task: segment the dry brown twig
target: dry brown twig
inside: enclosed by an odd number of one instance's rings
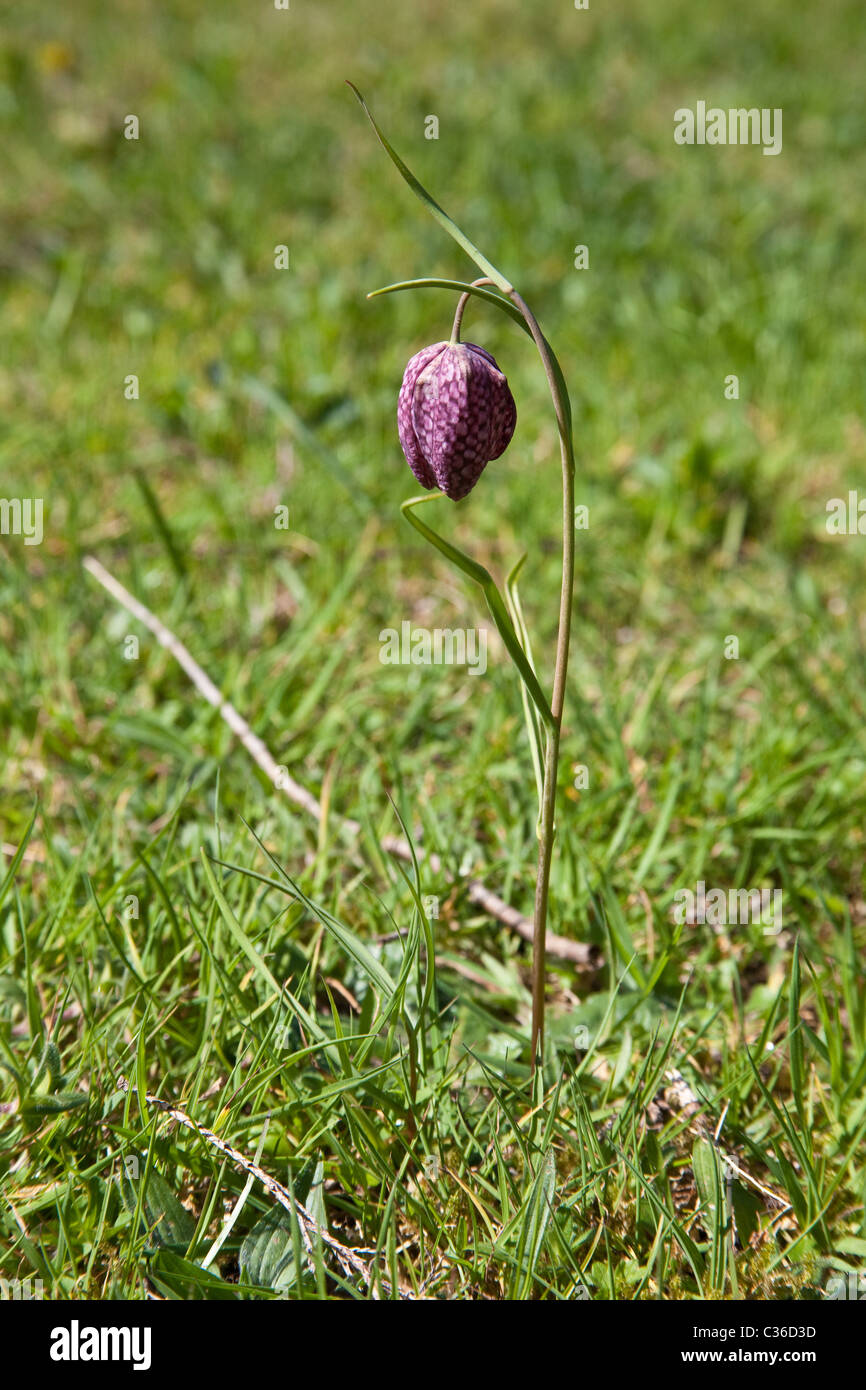
[[[307,1254],[312,1255],[314,1237],[331,1250],[346,1275],[359,1275],[375,1294],[378,1288],[387,1294],[391,1292],[391,1285],[382,1277],[377,1278],[362,1255],[375,1253],[346,1246],[316,1221],[308,1209],[281,1184],[256,1163],[226,1141],[188,1115],[184,1110],[148,1092],[143,1094],[121,1075],[117,1080],[118,1088],[125,1094],[130,1092],[141,1096],[145,1102],[157,1108],[216,1148],[249,1175],[255,1177],[275,1200],[298,1220],[302,1243]],[[410,1297],[403,1291],[399,1291],[402,1298]]]
[[[321,824],[324,812],[319,800],[278,765],[266,746],[239,712],[221,693],[181,641],[146,607],[138,600],[94,557],[88,556],[82,560],[83,566],[115,600],[147,628],[163,648],[173,656],[202,696],[216,710],[275,788],[284,792],[289,800],[312,816]],[[466,885],[468,897],[475,905],[529,942],[533,939],[533,923],[477,880],[470,880]],[[582,966],[591,964],[595,952],[588,944],[571,940],[547,931],[546,946],[548,955]],[[413,848],[403,839],[387,835],[380,843],[386,853],[404,862],[413,862]],[[419,849],[415,854],[437,875],[444,871],[439,855]],[[350,818],[340,818],[340,825],[349,835],[360,836],[362,825]]]
[[[689,1121],[688,1132],[697,1137],[706,1139],[713,1143],[720,1155],[724,1166],[740,1180],[752,1186],[782,1210],[777,1215],[782,1215],[791,1209],[791,1204],[779,1193],[761,1183],[750,1174],[719,1143],[727,1108],[727,1104],[714,1133],[710,1130],[703,1113],[706,1103],[699,1098],[678,1069],[672,1068],[665,1071],[665,1078],[670,1084],[663,1092],[664,1098],[672,1113],[680,1113]]]

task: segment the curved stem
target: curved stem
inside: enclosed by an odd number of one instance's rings
[[[366,297],[370,299],[393,293],[428,288],[438,288],[460,293],[467,292],[476,297],[494,305],[515,322],[527,336],[531,336],[525,321],[517,308],[501,294],[483,287],[449,279],[429,277],[398,282],[368,292]]]
[[[531,1046],[532,1068],[534,1074],[543,1044],[545,971],[545,946],[550,874],[555,827],[555,811],[560,735],[565,693],[570,641],[574,577],[574,460],[571,433],[571,411],[561,369],[535,318],[520,295],[512,289],[509,296],[522,314],[538,349],[547,378],[556,415],[560,439],[563,483],[562,523],[563,539],[563,557],[558,634],[551,711],[553,718],[546,730],[544,771],[534,915]]]
[[[471,296],[469,291],[462,293],[457,305],[450,341],[452,347],[460,341],[460,331],[465,308]],[[472,282],[472,288],[477,288],[487,285],[494,285],[494,281],[488,277],[483,277]]]

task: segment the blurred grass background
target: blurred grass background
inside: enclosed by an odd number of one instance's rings
[[[530,301],[561,358],[575,406],[579,501],[590,508],[590,529],[578,533],[577,601],[552,928],[605,945],[604,917],[618,902],[627,941],[652,961],[655,939],[671,946],[663,1006],[696,963],[695,1007],[730,1009],[732,955],[761,1030],[787,970],[795,924],[834,988],[834,940],[847,929],[849,984],[863,927],[864,673],[860,539],[827,536],[825,503],[864,481],[864,112],[860,69],[866,17],[860,4],[625,2],[581,12],[566,4],[322,5],[88,3],[6,10],[0,64],[0,495],[45,498],[45,543],[0,536],[0,815],[7,858],[40,803],[20,900],[7,899],[6,945],[15,975],[21,913],[37,926],[44,1013],[66,978],[112,969],[108,942],[97,948],[88,879],[104,905],[141,892],[146,930],[158,935],[164,903],[148,895],[139,856],[171,825],[165,870],[183,883],[202,843],[254,859],[241,814],[363,932],[383,931],[354,874],[378,884],[383,866],[348,869],[262,779],[175,666],[80,570],[92,552],[180,635],[289,771],[345,813],[392,831],[386,787],[454,867],[471,868],[525,912],[531,905],[535,803],[515,681],[497,644],[487,676],[379,665],[379,630],[402,623],[469,628],[487,620],[478,600],[400,520],[399,502],[416,489],[396,441],[395,400],[406,359],[448,332],[454,303],[439,290],[366,301],[366,291],[400,278],[475,273],[399,182],[342,80],[351,76],[411,169]],[[528,549],[522,592],[540,663],[550,662],[558,589],[558,460],[544,381],[529,343],[494,310],[471,304],[464,334],[495,353],[518,403],[518,434],[466,503],[439,511],[442,527],[500,576]],[[668,940],[672,893],[701,877],[724,886],[783,886],[789,930],[780,938]],[[782,107],[784,151],[676,146],[672,113],[701,99],[709,105]],[[438,930],[443,947],[487,970],[502,956],[514,967],[499,1001],[520,1020],[528,1009],[522,946],[452,894]],[[553,1015],[584,1018],[563,970]],[[97,1066],[71,1024],[70,1060]],[[123,660],[123,638],[142,636],[140,660]],[[574,764],[588,766],[588,790],[571,787]],[[574,269],[575,245],[589,246],[589,270]],[[123,398],[127,375],[139,376],[140,400]],[[273,269],[278,244],[289,246],[290,269]],[[289,506],[289,532],[273,526],[277,505]],[[140,139],[123,139],[127,115],[139,117]],[[734,634],[741,657],[723,660],[724,638]],[[439,140],[423,138],[428,114],[439,117]],[[739,376],[739,400],[724,399],[728,375]]]

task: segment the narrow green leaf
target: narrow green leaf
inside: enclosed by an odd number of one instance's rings
[[[401,509],[409,522],[454,565],[465,573],[482,588],[496,626],[523,682],[546,723],[552,725],[553,717],[550,707],[540,687],[536,676],[523,651],[501,595],[491,575],[484,567],[451,544],[414,515],[413,509],[420,504],[441,499],[442,493],[437,493],[408,499],[401,504]]]
[[[29,1098],[21,1107],[21,1114],[31,1116],[45,1116],[57,1114],[80,1107],[87,1103],[87,1097],[79,1092],[59,1091],[53,1095],[36,1098]]]
[[[480,268],[484,275],[490,278],[503,293],[509,293],[513,287],[510,283],[468,238],[414,176],[387,140],[372,115],[362,95],[352,82],[348,80],[348,84],[365,112],[381,144],[408,186],[423,203],[434,218]]]
[[[710,1276],[714,1287],[720,1290],[723,1280],[724,1258],[724,1238],[726,1222],[725,1202],[723,1196],[724,1175],[721,1171],[721,1159],[714,1145],[707,1139],[700,1138],[694,1143],[692,1154],[692,1166],[701,1204],[704,1225],[711,1237],[711,1265]]]
[[[521,686],[521,699],[532,758],[538,798],[540,816],[543,797],[543,736],[537,709],[530,701],[526,687],[522,681]],[[524,553],[506,577],[505,590],[510,614],[517,636],[531,669],[535,674],[535,667],[529,635],[524,619],[518,589],[518,578],[527,557]]]
[[[154,491],[145,473],[139,467],[132,467],[132,475],[138,487],[147,510],[150,515],[156,530],[161,540],[177,577],[183,584],[188,578],[186,563]]]
[[[798,938],[795,942],[791,967],[788,1015],[788,1033],[791,1088],[801,1132],[811,1149],[811,1134],[807,1126],[805,1108],[805,1069],[804,1046],[800,1015],[801,977]]]
[[[659,852],[666,839],[681,783],[681,776],[675,775],[670,782],[665,799],[652,834],[635,872],[634,883],[639,886],[654,863]]]
[[[283,994],[280,986],[260,955],[255,949],[234,914],[218,883],[209,861],[207,853],[203,847],[200,854],[205,874],[224,921],[236,943],[252,965],[255,971],[275,993],[279,997]]]
[[[428,277],[394,283],[367,293],[368,299],[406,290],[428,288],[443,288],[460,294],[469,293],[497,306],[511,318],[531,338],[531,333],[523,316],[513,303],[488,287],[471,285],[471,283],[442,278]]]
[[[49,1040],[45,1045],[39,1065],[33,1079],[32,1088],[34,1092],[42,1092],[49,1094],[58,1090],[62,1081],[59,1049],[53,1040]]]
[[[731,1185],[731,1191],[734,1219],[739,1243],[742,1248],[746,1248],[759,1226],[759,1215],[762,1209],[760,1200],[755,1192],[735,1179]]]
[[[384,967],[373,955],[357,935],[307,895],[270,852],[253,829],[248,825],[250,832],[265,855],[283,877],[287,886],[284,890],[314,916],[352,958],[374,986],[389,1000],[397,990],[395,982]]]
[[[18,869],[22,861],[34,828],[39,806],[36,806],[19,844],[13,856],[8,870],[0,884],[0,903],[1,905],[14,881]]]
[[[240,1293],[247,1291],[242,1284],[228,1283],[212,1271],[206,1270],[194,1262],[168,1250],[161,1250],[155,1253],[149,1264],[149,1274],[157,1288],[166,1298],[184,1301],[191,1299],[237,1301]]]
[[[682,1250],[691,1267],[698,1285],[700,1296],[703,1297],[703,1283],[705,1275],[705,1262],[701,1253],[693,1240],[668,1209],[657,1193],[653,1185],[646,1180],[643,1174],[630,1160],[623,1150],[615,1146],[621,1160],[630,1170],[636,1179],[649,1204],[658,1215],[664,1215],[668,1223],[668,1227]]]
[[[785,1187],[788,1197],[801,1225],[806,1225],[809,1218],[808,1205],[803,1190],[803,1182],[789,1160],[784,1155],[778,1154],[775,1161]]]
[[[516,1297],[526,1298],[531,1290],[533,1278],[541,1256],[555,1198],[556,1169],[553,1149],[549,1147],[543,1156],[528,1195],[524,1210],[517,1255],[518,1272],[523,1274]]]
[[[645,994],[647,982],[645,972],[636,951],[629,926],[618,897],[607,880],[603,884],[604,910],[604,922],[613,946],[633,979],[637,982]]]

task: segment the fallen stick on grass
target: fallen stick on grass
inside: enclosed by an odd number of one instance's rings
[[[131,594],[94,557],[88,556],[82,560],[83,566],[117,601],[149,630],[163,648],[175,658],[196,688],[227,724],[253,760],[278,790],[282,790],[293,803],[321,822],[323,809],[316,797],[293,779],[276,762],[263,742],[231,703],[225,698],[179,639],[147,608]],[[529,942],[533,941],[533,923],[497,896],[478,880],[470,880],[466,885],[468,897],[475,905]],[[589,945],[562,937],[548,931],[546,935],[546,948],[549,955],[584,966],[592,962],[594,951]],[[384,851],[393,857],[411,863],[413,856],[412,847],[403,839],[387,835],[380,843]],[[440,856],[419,848],[415,854],[437,875],[443,872]],[[340,824],[349,834],[360,835],[361,825],[351,818],[340,818]]]
[[[271,1196],[298,1221],[302,1243],[307,1254],[312,1256],[314,1252],[313,1238],[320,1240],[334,1255],[346,1275],[358,1274],[370,1288],[375,1289],[377,1280],[358,1250],[346,1246],[316,1221],[310,1212],[292,1193],[257,1164],[178,1107],[150,1093],[142,1093],[122,1076],[117,1079],[118,1088],[125,1094],[132,1091],[148,1104],[157,1107],[181,1125],[195,1133],[207,1143],[216,1148],[249,1175],[257,1179]],[[391,1292],[391,1286],[385,1279],[378,1280],[386,1294]],[[410,1296],[400,1291],[401,1298]]]

